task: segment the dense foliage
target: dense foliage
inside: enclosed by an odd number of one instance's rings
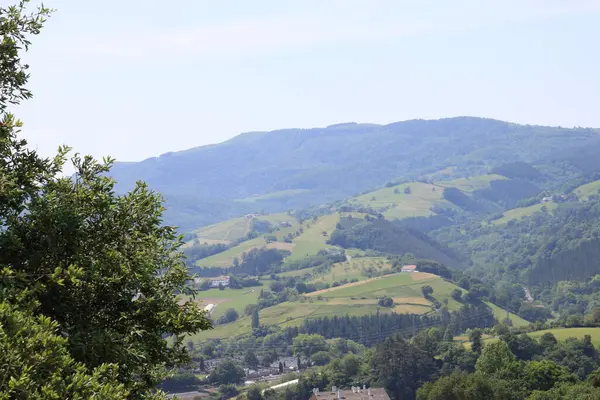
[[[189,276],[179,249],[182,243],[174,228],[162,225],[163,200],[140,182],[129,195],[115,196],[114,181],[106,177],[112,162],[99,163],[88,157],[74,156],[72,160],[76,171],[75,178],[60,177],[69,148],[60,148],[54,159],[42,158],[19,137],[21,124],[6,108],[32,96],[23,85],[27,82],[26,66],[21,64],[19,51],[29,46],[28,36],[39,32],[49,11],[43,8],[32,14],[26,14],[26,0],[18,5],[0,9],[0,31],[2,38],[0,49],[0,113],[0,260],[0,398],[32,399],[37,398],[151,398],[161,396],[155,392],[156,385],[166,377],[170,368],[186,363],[190,359],[182,340],[185,334],[209,328],[209,322],[193,302],[178,303],[177,294],[186,292]]]

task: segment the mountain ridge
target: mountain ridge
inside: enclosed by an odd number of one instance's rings
[[[262,209],[273,212],[312,206],[341,199],[382,185],[389,180],[410,179],[453,165],[464,172],[485,173],[489,168],[508,162],[536,162],[576,147],[600,145],[600,131],[593,129],[570,129],[516,124],[487,118],[467,117],[455,117],[433,120],[416,119],[381,125],[373,124],[343,123],[321,128],[299,129],[284,129],[267,132],[247,132],[223,142],[165,154],[135,163],[117,163],[110,174],[117,180],[117,192],[129,191],[138,179],[145,180],[152,189],[162,192],[167,200],[166,222],[188,229]],[[236,200],[269,193],[297,189],[297,195],[240,205]],[[221,204],[224,211],[208,213],[208,205]]]

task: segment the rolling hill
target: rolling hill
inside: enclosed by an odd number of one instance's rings
[[[261,324],[268,325],[276,325],[282,327],[299,325],[306,319],[328,316],[352,315],[356,316],[374,314],[378,312],[387,313],[393,312],[400,313],[423,314],[434,312],[434,308],[430,300],[424,298],[421,292],[421,288],[426,285],[431,286],[433,290],[432,298],[440,302],[448,302],[449,310],[457,310],[461,305],[449,295],[455,288],[464,293],[464,290],[438,276],[431,274],[418,272],[416,273],[398,273],[344,285],[311,293],[294,302],[286,302],[261,310],[259,314]],[[190,339],[197,343],[209,339],[224,338],[247,334],[251,331],[251,317],[243,317],[234,322],[216,326],[213,330],[201,332]],[[384,296],[390,296],[394,301],[394,305],[390,308],[378,306],[377,299]],[[496,317],[505,318],[507,312],[494,305],[488,304]],[[518,326],[527,322],[511,314],[511,318],[516,319]],[[206,295],[201,293],[199,300]]]
[[[411,179],[453,166],[455,171],[466,170],[481,174],[489,167],[511,162],[543,160],[568,150],[600,144],[600,135],[593,129],[569,129],[522,125],[488,119],[461,117],[437,120],[413,120],[384,125],[351,123],[311,129],[291,129],[268,132],[255,132],[243,134],[225,142],[162,155],[139,162],[116,164],[110,173],[118,182],[117,191],[122,192],[131,189],[137,180],[145,180],[152,189],[162,192],[167,201],[166,222],[179,226],[185,231],[259,210],[274,212],[320,204],[348,197],[397,179]]]

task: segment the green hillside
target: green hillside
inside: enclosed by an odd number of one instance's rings
[[[514,220],[519,220],[525,217],[528,217],[536,213],[541,212],[543,207],[545,207],[547,211],[551,211],[555,210],[558,206],[558,204],[554,202],[549,202],[545,203],[541,203],[535,204],[531,206],[519,208],[512,209],[504,212],[502,218],[493,221],[493,224],[499,225],[507,223]]]
[[[464,192],[470,193],[478,190],[485,189],[490,187],[491,182],[501,180],[505,180],[509,179],[501,175],[493,174],[488,175],[483,175],[466,178],[461,178],[453,180],[440,182],[437,184],[445,188],[452,187],[456,188]]]
[[[243,242],[222,252],[206,258],[198,260],[196,266],[213,267],[228,267],[232,265],[234,258],[242,259],[244,253],[254,248],[273,248],[290,251],[289,260],[297,260],[309,256],[316,255],[319,251],[334,247],[326,244],[326,242],[335,229],[340,219],[340,214],[334,214],[318,217],[316,221],[310,220],[299,224],[296,219],[285,214],[276,214],[269,216],[259,217],[273,223],[290,222],[292,226],[286,227],[282,227],[278,230]],[[284,242],[284,238],[288,235],[298,233],[298,236],[293,238],[291,243]],[[274,236],[278,241],[267,243],[266,236]],[[222,225],[227,228],[234,220],[230,220]]]
[[[360,193],[397,178],[411,179],[452,166],[458,169],[474,168],[482,172],[492,167],[510,162],[549,159],[553,155],[584,146],[591,147],[600,141],[600,136],[592,129],[570,129],[520,125],[491,119],[461,117],[435,120],[412,120],[383,125],[350,123],[311,129],[288,129],[270,132],[255,132],[243,134],[225,142],[162,155],[139,162],[117,163],[110,173],[116,180],[118,193],[132,189],[138,179],[147,182],[151,189],[161,192],[167,200],[166,223],[178,226],[185,231],[263,209],[268,212],[279,212],[327,203]],[[423,215],[423,207],[415,207],[415,215]]]
[[[192,231],[199,243],[204,244],[204,243],[211,244],[222,243],[226,244],[240,239],[247,235],[251,229],[253,221],[264,221],[268,222],[274,226],[279,226],[281,223],[298,224],[294,217],[284,213],[277,213],[279,214],[257,215],[253,217],[243,217],[235,218],[222,222],[208,226]]]
[[[349,202],[353,204],[359,204],[376,210],[382,212],[387,219],[398,219],[410,217],[427,216],[433,215],[431,208],[436,205],[445,208],[450,208],[454,206],[448,201],[444,200],[443,195],[444,188],[437,185],[418,182],[411,182],[378,190],[350,199]]]
[[[577,196],[580,200],[586,200],[592,195],[596,195],[600,194],[600,180],[598,180],[593,182],[583,185],[577,188],[573,191]]]
[[[534,338],[539,338],[545,333],[551,333],[555,336],[557,340],[562,341],[572,337],[582,339],[586,335],[590,335],[593,343],[596,347],[600,346],[600,328],[596,327],[579,327],[577,328],[559,328],[543,330],[528,333],[528,335]]]
[[[426,285],[433,287],[433,298],[440,302],[448,302],[449,310],[457,310],[462,305],[451,298],[450,293],[455,289],[463,290],[435,275],[417,272],[418,273],[400,273],[366,280],[316,292],[310,293],[297,302],[287,302],[263,309],[259,313],[261,324],[268,325],[290,326],[301,324],[304,319],[326,316],[345,315],[361,315],[376,314],[378,307],[381,312],[411,313],[420,314],[430,313],[434,311],[432,303],[423,297],[420,289]],[[201,341],[212,338],[222,338],[249,333],[251,322],[250,317],[243,317],[235,322],[217,326],[212,330],[200,333],[191,338],[195,341]],[[384,296],[388,296],[394,299],[394,304],[392,308],[381,307],[377,305],[377,299]],[[499,315],[504,312],[500,308]],[[204,292],[199,296],[204,298]]]

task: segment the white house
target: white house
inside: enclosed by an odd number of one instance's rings
[[[219,276],[221,277],[212,278],[210,279],[211,285],[211,287],[217,287],[221,286],[228,287],[230,283],[230,279],[229,276]]]
[[[415,265],[404,265],[401,270],[401,272],[417,272],[416,268],[418,267]]]

